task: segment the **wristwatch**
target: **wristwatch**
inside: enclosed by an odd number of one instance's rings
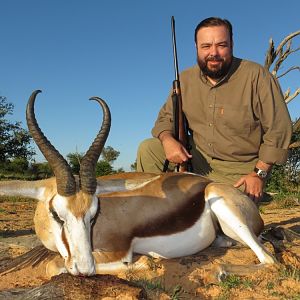
[[[256,167],[255,166],[254,171],[260,178],[265,179],[267,177],[268,173],[267,171],[260,169]]]

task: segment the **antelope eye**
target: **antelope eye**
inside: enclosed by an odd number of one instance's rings
[[[60,218],[57,213],[54,209],[50,209],[51,214],[55,221],[61,225],[65,224],[63,223],[65,222],[61,219]]]

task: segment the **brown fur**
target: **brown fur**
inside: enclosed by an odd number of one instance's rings
[[[124,173],[119,173],[110,175],[100,176],[102,177],[97,177],[97,180],[103,181],[113,179],[123,179],[125,180],[132,179],[130,180],[135,179],[139,180],[144,179],[149,179],[158,175],[159,174],[152,173],[134,172],[128,172]]]
[[[192,226],[199,218],[204,208],[205,203],[204,198],[204,190],[206,186],[210,181],[201,177],[184,174],[179,175],[174,173],[169,173],[152,182],[141,188],[134,191],[120,192],[100,195],[100,215],[96,220],[93,230],[93,235],[94,249],[99,249],[102,251],[116,251],[127,252],[134,237],[148,237],[162,235],[166,235],[182,231]]]
[[[48,184],[46,184],[46,188],[44,193],[47,200],[48,199],[53,198],[57,193],[56,178],[54,177],[51,178],[43,180]],[[41,182],[43,182],[42,180]]]
[[[106,251],[103,251],[99,252],[93,252],[93,255],[95,260],[97,264],[103,263],[107,263],[116,261],[120,261],[122,258],[126,257],[127,253],[127,252],[118,251],[110,252]]]
[[[68,253],[68,257],[66,263],[66,264],[70,264],[72,259],[72,257],[69,244],[65,234],[65,229],[63,228],[61,236],[62,238],[62,240]]]
[[[73,196],[67,198],[68,204],[68,208],[71,212],[76,218],[82,218],[86,213],[90,207],[92,202],[92,196],[84,193],[81,191],[80,191]]]
[[[55,257],[47,263],[46,268],[46,273],[49,278],[60,274],[61,270],[65,269],[65,263],[64,259],[60,256],[57,256]]]
[[[36,234],[42,242],[43,241],[47,241],[51,239],[52,238],[52,234],[50,231],[50,227],[49,212],[46,206],[46,202],[38,201],[37,205],[34,218],[35,230]],[[54,251],[57,249],[50,249]]]

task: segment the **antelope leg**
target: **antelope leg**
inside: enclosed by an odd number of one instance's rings
[[[231,186],[223,184],[216,184],[212,183],[207,187],[206,196],[206,201],[209,202],[211,209],[224,233],[231,238],[249,246],[257,256],[260,262],[266,264],[272,264],[276,262],[276,260],[258,240],[257,235],[263,230],[263,222],[255,205],[247,196],[238,190]]]
[[[58,255],[59,256],[57,256],[47,263],[46,268],[46,273],[49,278],[63,273],[67,273],[67,269],[65,267],[64,261],[62,257]]]

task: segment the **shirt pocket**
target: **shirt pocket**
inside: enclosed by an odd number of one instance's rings
[[[222,132],[225,132],[232,135],[249,135],[251,130],[251,121],[250,114],[249,110],[247,106],[237,106],[226,104],[220,105],[215,106],[215,121],[217,129]]]

